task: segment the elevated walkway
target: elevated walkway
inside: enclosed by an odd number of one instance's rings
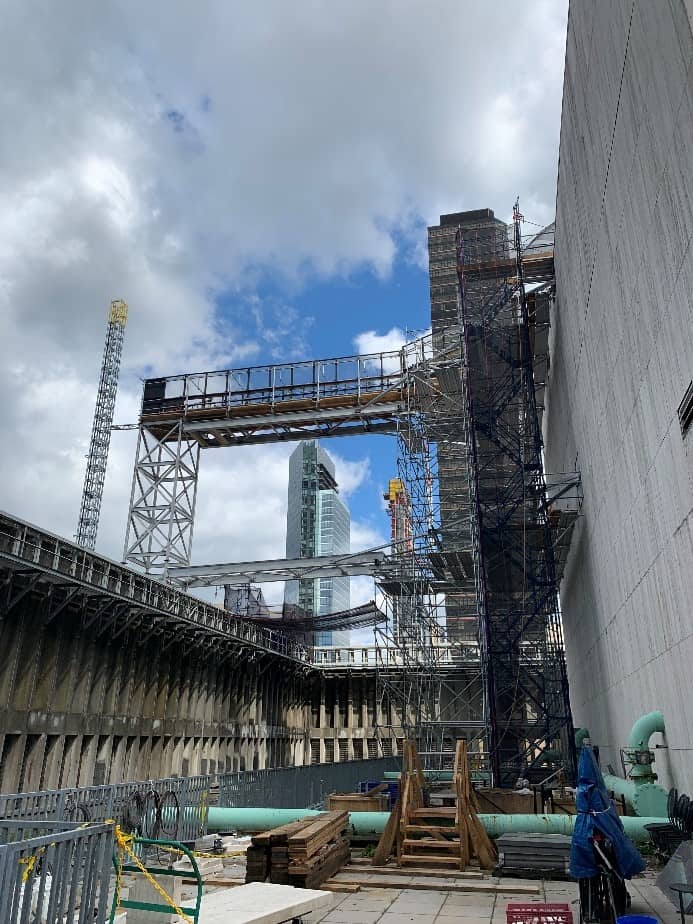
[[[345,435],[367,432],[395,432],[406,394],[406,374],[400,351],[199,373],[145,380],[140,424],[162,441],[174,442],[179,437],[171,425],[180,424],[186,439],[197,442],[201,448],[209,448]]]

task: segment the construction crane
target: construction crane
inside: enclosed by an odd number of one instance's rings
[[[77,544],[91,550],[95,548],[114,413],[125,328],[128,314],[128,305],[122,299],[115,299],[110,305],[107,334],[102,363],[85,477],[76,536]]]

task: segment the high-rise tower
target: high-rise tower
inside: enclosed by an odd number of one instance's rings
[[[302,441],[290,456],[289,470],[286,553],[288,558],[312,557],[333,554],[350,552],[350,513],[339,497],[334,462],[316,441]],[[286,582],[285,603],[298,604],[308,615],[320,615],[347,610],[350,605],[350,591],[349,578],[332,577]],[[349,632],[320,632],[315,635],[315,645],[347,645]]]

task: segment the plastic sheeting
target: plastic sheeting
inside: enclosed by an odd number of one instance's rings
[[[583,746],[580,752],[576,801],[577,815],[574,826],[571,849],[570,872],[575,879],[590,878],[599,873],[590,839],[595,829],[600,831],[611,840],[620,872],[623,877],[629,878],[645,869],[645,863],[637,850],[625,834],[622,823],[607,793],[603,778],[591,747]]]
[[[678,893],[672,891],[669,887],[672,883],[687,883],[693,891],[693,841],[684,841],[677,848],[664,868],[659,874],[656,881],[658,887],[670,900],[678,911],[679,903]],[[687,892],[684,896],[684,904],[685,914],[693,914],[693,894]]]

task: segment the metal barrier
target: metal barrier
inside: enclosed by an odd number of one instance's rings
[[[384,757],[305,766],[195,776],[36,792],[0,795],[0,826],[11,820],[33,823],[38,820],[80,823],[114,820],[129,830],[136,827],[147,836],[157,835],[151,823],[154,813],[160,810],[162,817],[162,836],[189,843],[206,833],[207,806],[215,803],[226,807],[266,806],[270,808],[320,807],[329,793],[354,791],[360,781],[381,779],[384,771],[396,771],[399,767],[398,757]],[[174,824],[170,803],[160,801],[168,792],[175,795],[178,807]],[[139,815],[141,823],[133,826],[133,815]]]
[[[148,811],[156,800],[154,793],[160,798],[167,793],[175,794],[179,806],[175,835],[178,840],[192,841],[205,832],[206,810],[214,778],[207,775],[190,777],[170,778],[153,781],[135,781],[116,784],[7,795],[0,794],[0,819],[40,819],[76,822],[102,822],[112,818],[128,828],[126,815],[130,806],[139,797],[137,809],[140,813]]]
[[[102,924],[106,921],[110,874],[114,843],[114,826],[103,824],[85,826],[53,821],[29,820],[2,820],[0,826],[0,924],[28,924],[35,921],[68,921],[72,924]]]
[[[218,777],[219,789],[217,802],[220,806],[231,807],[265,806],[269,808],[297,808],[320,807],[329,793],[337,791],[346,792],[355,791],[358,783],[364,780],[380,780],[384,771],[396,771],[399,767],[399,760],[393,757],[364,760],[356,760],[327,764],[221,774]]]

